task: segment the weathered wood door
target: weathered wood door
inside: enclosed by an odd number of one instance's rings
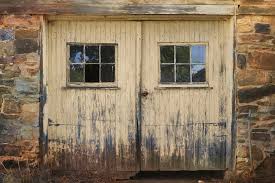
[[[232,42],[232,26],[230,21],[222,20],[217,21],[147,21],[142,24],[143,39],[142,44],[141,99],[141,170],[221,170],[226,168],[229,162],[231,138],[230,134],[232,113],[233,61]],[[178,61],[178,55],[175,50],[186,49],[190,52],[192,45],[203,45],[205,81],[204,83],[174,83],[165,82],[161,83],[161,80],[168,81],[170,76],[172,82],[174,76],[178,78],[178,69],[182,66],[173,63]],[[162,65],[161,57],[162,45],[164,50],[170,46],[172,52],[172,57],[171,65],[166,59]],[[169,53],[165,54],[163,57],[169,57]],[[164,76],[161,76],[160,72],[164,72]],[[188,58],[192,57],[193,51]],[[168,75],[170,71],[173,75]],[[179,54],[179,63],[181,58]],[[165,64],[168,66],[165,70]],[[168,69],[170,64],[171,70]]]
[[[62,168],[83,169],[92,169],[103,170],[107,168],[114,170],[119,170],[136,171],[138,166],[136,159],[136,104],[139,88],[139,75],[136,69],[140,67],[136,60],[140,57],[136,54],[140,48],[140,23],[132,21],[57,21],[50,21],[48,25],[48,43],[47,48],[48,52],[47,75],[47,86],[48,90],[47,97],[47,105],[49,150],[48,157],[54,165]],[[81,47],[80,54],[82,54],[83,45],[86,45],[84,53],[84,62],[79,56],[79,62],[86,63],[85,68],[92,68],[87,64],[96,64],[98,69],[98,63],[89,63],[91,58],[98,56],[102,52],[96,53],[88,50],[91,48],[104,48],[96,45],[113,45],[116,49],[114,57],[116,57],[114,64],[111,64],[115,71],[115,78],[113,83],[78,82],[79,85],[72,85],[68,82],[73,72],[80,68],[80,64],[70,63],[70,55],[76,58],[77,56],[70,52]],[[94,72],[89,72],[92,70],[85,69],[85,78],[89,78],[94,77]],[[103,66],[107,68],[109,63],[100,64],[103,73]],[[72,49],[68,48],[69,45],[77,45]],[[104,72],[108,76],[110,70]],[[75,64],[74,70],[71,69],[73,64]],[[101,79],[106,76],[102,75]]]
[[[48,27],[47,53],[48,61],[46,65],[47,79],[47,118],[49,146],[48,158],[55,165],[65,168],[84,169],[88,168],[103,169],[107,167],[113,170],[131,171],[146,170],[198,170],[225,169],[228,165],[228,158],[230,154],[231,137],[230,137],[232,105],[232,73],[233,69],[231,24],[230,20],[199,21],[78,21],[58,20],[49,22]],[[93,78],[95,70],[93,64],[102,69],[108,65],[114,69],[107,71],[114,73],[112,83],[92,83],[90,79],[95,80],[102,80],[105,76],[99,74],[99,78]],[[78,71],[77,83],[70,83],[72,74],[84,67],[93,69],[84,70],[84,77],[87,81],[81,82]],[[114,49],[111,63],[105,63],[105,57],[101,51],[107,47]],[[190,65],[191,59],[198,64]],[[193,70],[197,72],[194,79],[192,74]],[[176,80],[185,81],[177,84]],[[185,79],[192,78],[191,83]],[[77,49],[77,54],[71,54]],[[99,73],[106,72],[101,69]],[[181,67],[181,73],[177,73]],[[193,81],[204,81],[197,83]]]

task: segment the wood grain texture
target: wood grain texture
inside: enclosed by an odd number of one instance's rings
[[[0,14],[38,14],[53,15],[64,14],[87,15],[91,14],[94,15],[123,15],[127,14],[130,15],[153,14],[181,14],[216,15],[234,15],[234,5],[201,5],[179,4],[141,4],[135,4],[103,3],[89,3],[46,3],[42,4],[32,3],[25,3],[11,4],[13,3],[0,4]]]
[[[141,131],[142,137],[142,170],[160,170],[164,171],[171,170],[222,170],[227,168],[226,155],[231,142],[230,136],[232,116],[232,103],[231,105],[233,72],[232,65],[233,60],[232,55],[232,47],[233,43],[231,35],[229,33],[232,28],[230,21],[153,21],[147,21],[142,24],[143,40],[142,45],[143,49],[142,70],[141,75],[143,79],[141,85],[142,91],[146,91],[150,94],[142,99],[141,107],[142,119]],[[159,43],[163,44],[180,43],[208,43],[207,70],[207,76],[210,88],[195,88],[173,87],[159,88]]]
[[[254,1],[252,2],[248,0],[241,0],[234,2],[234,0],[206,0],[208,1],[200,0],[169,0],[171,1],[163,0],[110,0],[11,0],[0,0],[0,14],[37,14],[52,15],[63,14],[85,15],[89,14],[96,15],[103,15],[146,14],[194,14],[225,15],[234,15],[234,6],[236,6],[238,15],[239,14],[247,14],[270,15],[275,15],[274,7],[275,3],[272,1],[268,1],[264,2],[260,0]],[[239,8],[237,8],[239,4]]]
[[[49,31],[48,42],[48,68],[46,69],[48,78],[48,117],[49,159],[52,158],[55,165],[62,168],[83,169],[102,169],[136,171],[138,164],[136,161],[136,101],[137,92],[135,67],[137,63],[135,57],[137,45],[137,33],[139,24],[136,22],[114,21],[116,22],[102,21],[91,21],[87,22],[71,21],[50,21],[48,27]],[[67,65],[66,42],[88,43],[113,43],[118,44],[118,59],[116,64],[117,72],[118,89],[98,88],[66,88],[66,71]]]
[[[1,4],[19,5],[42,4],[92,4],[233,4],[235,0],[168,0],[170,1],[164,0],[15,0],[11,1],[7,0],[1,0]]]

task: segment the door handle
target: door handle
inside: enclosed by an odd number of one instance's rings
[[[143,91],[142,93],[141,91],[141,96],[144,97],[148,96],[149,92],[147,91]]]

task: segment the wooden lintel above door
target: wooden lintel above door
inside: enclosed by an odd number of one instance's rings
[[[0,14],[28,14],[51,15],[234,15],[235,10],[235,6],[231,4],[222,4],[214,3],[213,5],[207,4],[200,5],[182,4],[168,4],[164,3],[160,4],[139,4],[117,3],[99,3],[93,2],[79,3],[73,2],[67,3],[53,3],[49,1],[45,3],[34,3],[36,2],[28,3],[19,3],[15,4],[12,2],[0,3]]]

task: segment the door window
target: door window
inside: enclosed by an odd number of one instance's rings
[[[179,84],[180,83],[186,84],[199,83],[206,83],[206,45],[201,44],[201,45],[195,44],[197,45],[160,45],[160,82],[165,84],[170,83],[174,84],[175,83]]]
[[[83,84],[114,83],[115,81],[115,74],[116,56],[116,52],[117,46],[113,44],[68,44],[69,55],[69,69],[68,80],[70,84],[76,84],[78,83]]]

